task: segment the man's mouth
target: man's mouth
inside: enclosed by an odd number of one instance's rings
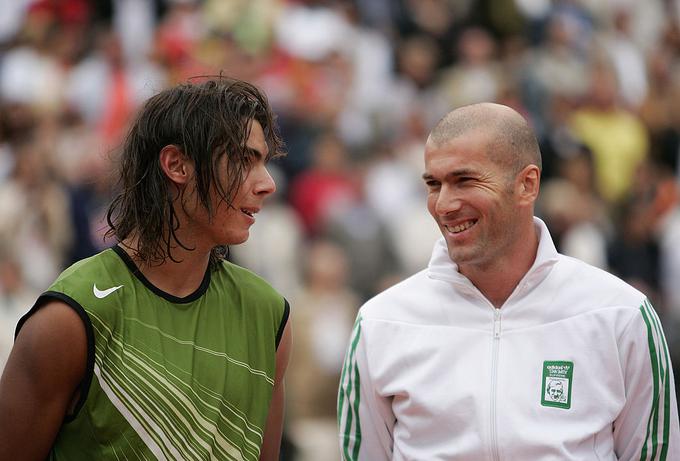
[[[455,234],[460,233],[470,228],[476,224],[477,220],[471,220],[455,225],[444,225],[444,228],[449,232]]]
[[[254,209],[241,208],[240,211],[250,217],[253,218],[255,217],[255,214],[260,210]]]

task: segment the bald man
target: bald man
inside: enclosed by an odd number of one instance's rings
[[[680,460],[680,433],[671,362],[659,319],[646,296],[610,274],[558,253],[545,224],[533,214],[539,190],[542,158],[534,135],[524,118],[509,107],[487,103],[462,107],[446,115],[433,130],[426,143],[424,181],[428,191],[427,207],[443,234],[436,244],[428,267],[368,301],[360,310],[345,360],[338,400],[341,451],[344,460],[495,460]],[[559,382],[562,393],[553,392]]]

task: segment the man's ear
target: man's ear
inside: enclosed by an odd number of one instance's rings
[[[523,169],[518,176],[519,182],[519,199],[522,204],[533,204],[536,200],[538,196],[540,185],[540,178],[541,174],[540,170],[536,165],[530,164]]]
[[[193,166],[185,154],[175,145],[167,145],[160,151],[159,156],[160,166],[164,173],[173,183],[179,187],[188,184],[193,174]]]

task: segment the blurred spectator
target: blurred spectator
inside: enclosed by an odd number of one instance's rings
[[[642,287],[648,291],[652,300],[661,299],[663,282],[661,273],[662,266],[669,261],[661,255],[661,244],[665,244],[663,234],[669,231],[667,217],[677,203],[677,187],[667,169],[651,162],[645,162],[637,170],[629,196],[616,211],[616,227],[618,231],[609,251],[610,266],[612,271],[633,285]],[[668,304],[664,302],[659,302],[660,315],[664,318],[667,314]]]
[[[365,200],[358,200],[353,202],[348,202],[331,209],[324,223],[324,228],[321,235],[331,240],[343,248],[348,259],[350,268],[349,285],[365,300],[373,296],[385,286],[386,280],[398,280],[403,272],[399,266],[393,243],[387,231],[387,224],[383,223],[372,209],[366,204]]]
[[[437,67],[440,52],[431,38],[424,35],[415,35],[404,38],[396,50],[395,74],[394,81],[391,87],[393,101],[391,109],[407,116],[413,109],[421,111],[428,126],[434,125],[446,112],[447,102],[435,84],[438,78]],[[405,120],[396,118],[397,126],[400,129]]]
[[[320,0],[301,0],[294,2],[289,2],[279,15],[276,27],[276,38],[278,45],[290,55],[309,61],[317,61],[335,53],[344,53],[349,42],[345,39],[350,35],[350,27],[342,13],[327,4],[333,3]]]
[[[610,28],[614,25],[616,16],[623,10],[630,20],[629,29],[630,37],[637,48],[645,52],[656,43],[663,29],[663,24],[667,17],[667,10],[672,8],[673,1],[669,2],[662,0],[648,0],[641,2],[634,0],[619,0],[603,2],[599,0],[578,0],[578,2],[568,0],[563,3],[578,3],[583,6],[599,25],[600,30]]]
[[[519,13],[523,16],[530,22],[537,22],[548,15],[551,4],[551,0],[515,0]]]
[[[15,163],[12,175],[0,185],[0,251],[16,261],[21,271],[21,277],[31,289],[44,289],[59,273],[64,266],[67,252],[72,241],[72,230],[69,225],[68,199],[62,184],[56,181],[48,154],[36,141],[23,143],[17,146],[15,152]]]
[[[653,50],[648,58],[648,67],[650,83],[649,91],[640,109],[641,118],[648,128],[650,136],[650,155],[655,161],[664,165],[678,174],[678,159],[680,155],[680,79],[678,72],[678,63],[670,44],[663,42],[657,48]]]
[[[393,36],[396,32],[396,20],[402,14],[403,6],[400,2],[396,2],[392,0],[353,0],[361,23],[387,37]]]
[[[58,131],[53,144],[54,156],[60,160],[54,167],[59,179],[63,181],[68,194],[71,224],[73,232],[73,241],[67,259],[69,263],[91,256],[111,244],[104,241],[104,234],[106,230],[105,214],[115,180],[112,173],[116,155],[111,151],[106,151],[98,132],[93,130],[78,113],[72,110],[65,110],[58,119]]]
[[[160,0],[112,0],[113,6],[112,26],[120,40],[121,52],[127,62],[138,62],[146,60],[152,51],[156,26],[162,3],[172,3],[172,0],[168,2]]]
[[[339,138],[331,133],[326,133],[319,138],[314,146],[312,162],[309,169],[294,178],[290,185],[290,202],[299,215],[305,227],[307,235],[312,236],[318,235],[325,226],[330,213],[340,208],[348,206],[358,199],[358,183],[353,176],[349,154]]]
[[[678,185],[675,181],[667,179],[661,186],[665,191],[668,198],[668,206],[661,217],[658,230],[659,234],[661,277],[661,286],[664,298],[664,304],[667,308],[668,316],[676,322],[680,322],[680,277],[680,232],[680,190]],[[675,330],[673,336],[680,341],[680,330]]]
[[[284,2],[280,0],[233,0],[226,2],[222,0],[204,0],[203,9],[207,29],[220,35],[231,35],[240,48],[249,53],[254,54],[265,53],[273,40],[274,26],[280,15]]]
[[[25,104],[43,110],[54,110],[63,103],[63,88],[66,76],[62,69],[55,53],[55,46],[59,32],[48,12],[42,9],[28,10],[26,21],[21,31],[17,45],[6,52],[2,59],[0,69],[0,97],[5,101],[11,103]]]
[[[546,180],[542,188],[538,203],[537,210],[549,226],[557,248],[564,254],[581,259],[595,266],[606,270],[608,268],[607,249],[611,228],[604,203],[600,200],[595,187],[595,176],[591,151],[584,146],[574,143],[568,147],[562,146],[561,156],[558,161],[558,174]]]
[[[340,132],[336,133],[333,127],[343,123],[341,115],[349,94],[352,76],[351,62],[346,55],[334,52],[318,60],[308,60],[292,56],[282,52],[276,52],[257,80],[271,96],[272,104],[279,115],[282,132],[289,150],[296,154],[286,158],[282,165],[289,180],[312,165],[316,140],[329,131],[340,137]],[[352,137],[343,132],[347,138]],[[342,139],[337,140],[344,145]]]
[[[477,0],[475,3],[475,9],[471,14],[473,22],[481,24],[488,28],[494,35],[502,39],[520,34],[526,26],[525,18],[517,4],[517,0]]]
[[[342,362],[360,299],[347,285],[347,278],[350,270],[343,248],[325,240],[315,240],[310,243],[304,255],[304,281],[302,289],[292,300],[291,314],[296,330],[291,361],[287,372],[288,404],[291,437],[300,454],[298,461],[327,461],[340,460],[337,445],[336,407],[335,403]]]
[[[543,115],[539,117],[532,113],[527,117],[535,123],[541,126],[539,141],[542,158],[542,180],[547,180],[558,174],[561,160],[569,156],[578,150],[578,145],[582,143],[576,137],[569,124],[576,102],[567,96],[552,95]],[[597,194],[597,188],[593,177],[593,186]],[[592,163],[592,152],[590,155]]]
[[[410,152],[406,149],[400,151],[384,146],[376,149],[376,153],[372,155],[374,159],[367,168],[365,179],[365,187],[366,201],[371,207],[373,212],[383,221],[387,223],[394,220],[395,215],[408,203],[417,200],[422,204],[425,199],[424,192],[419,176],[421,172],[418,165],[412,165],[408,156]],[[417,143],[413,148],[415,152],[419,153],[423,143]]]
[[[208,33],[206,26],[206,17],[202,14],[201,3],[195,0],[168,2],[168,10],[161,19],[156,30],[155,39],[154,55],[165,66],[170,82],[177,82],[183,81],[193,76],[210,74],[213,67],[203,62],[200,55],[202,46],[209,46]],[[229,50],[225,48],[224,55],[228,54]],[[215,68],[221,68],[217,62]],[[221,62],[223,57],[219,56]]]
[[[123,54],[120,39],[113,30],[101,29],[97,35],[95,51],[74,68],[68,83],[68,99],[73,108],[81,114],[89,125],[95,127],[99,131],[102,145],[106,148],[112,148],[118,144],[130,118],[136,109],[144,100],[164,87],[166,79],[160,68],[147,61],[127,62]]]
[[[465,23],[469,18],[474,1],[468,0],[451,1],[447,0],[402,0],[403,7],[397,20],[399,35],[407,40],[415,35],[426,39],[434,44],[435,50],[433,55],[436,59],[434,63],[435,70],[448,65],[454,62],[456,54],[457,32],[460,25]]]
[[[472,27],[462,32],[459,42],[459,59],[451,68],[443,71],[441,84],[442,90],[446,97],[449,107],[458,107],[469,104],[486,101],[496,101],[499,95],[501,84],[501,70],[496,57],[496,45],[492,36],[482,28]]]
[[[0,45],[4,45],[12,41],[20,29],[25,19],[25,16],[28,9],[33,0],[0,0],[0,11],[2,11],[2,15],[0,15]]]
[[[0,250],[0,284],[0,371],[3,369],[12,347],[14,335],[14,327],[21,316],[26,313],[40,292],[29,287],[23,276],[21,268],[15,259],[7,252]]]
[[[636,169],[648,156],[649,143],[647,130],[638,117],[621,106],[616,77],[606,65],[602,64],[595,67],[593,71],[589,97],[584,101],[584,105],[573,113],[571,124],[574,134],[588,146],[593,152],[598,191],[604,199],[613,204],[622,199],[629,191]]]
[[[659,247],[660,269],[661,306],[662,319],[668,340],[671,357],[674,367],[674,372],[680,372],[680,285],[678,281],[680,277],[680,227],[680,185],[670,170],[662,168],[660,176],[656,189],[654,204],[658,214],[656,237]],[[680,389],[680,380],[676,380],[676,391]]]
[[[608,249],[609,268],[615,274],[640,290],[644,290],[653,301],[659,298],[660,276],[660,259],[659,248],[653,232],[656,224],[656,217],[649,202],[635,199],[623,204],[616,225],[619,230],[616,237]]]
[[[422,156],[426,134],[424,117],[418,109],[411,109],[407,121],[399,135],[388,145],[375,149],[374,160],[368,165],[363,183],[367,204],[382,223],[397,261],[397,270],[392,271],[394,275],[413,273],[425,267],[429,261],[429,252],[437,238],[441,235],[434,221],[423,206],[426,200],[426,190],[421,177],[424,168]]]
[[[407,37],[401,44],[398,50],[397,60],[398,72],[405,77],[419,89],[425,89],[434,83],[441,51],[437,49],[435,42],[430,38],[424,35]]]
[[[397,98],[394,94],[393,78],[394,60],[393,52],[388,39],[377,31],[360,24],[357,10],[349,7],[344,11],[352,29],[352,35],[345,39],[348,44],[347,58],[350,65],[347,94],[342,105],[343,107],[337,121],[338,131],[344,142],[353,147],[362,147],[381,140],[398,130],[402,120],[400,110],[394,110]]]
[[[571,100],[578,100],[586,94],[589,84],[589,63],[587,58],[579,48],[579,35],[583,31],[570,15],[554,13],[547,20],[545,36],[545,41],[533,48],[528,50],[525,58],[524,94],[527,104],[537,123],[538,135],[542,137],[545,133],[543,127],[549,117],[549,109],[553,98],[563,98]]]
[[[646,65],[643,52],[633,41],[632,36],[630,11],[624,8],[618,8],[615,12],[613,18],[613,29],[605,31],[600,39],[603,47],[611,62],[618,83],[620,94],[625,106],[636,109],[641,105],[646,96],[648,88]]]

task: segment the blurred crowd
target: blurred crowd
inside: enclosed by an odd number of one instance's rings
[[[676,364],[680,362],[680,70],[680,0],[243,0],[0,0],[0,370],[7,358],[17,320],[65,266],[115,243],[103,240],[106,206],[116,186],[116,153],[130,117],[145,99],[164,87],[198,76],[222,74],[248,80],[264,90],[273,104],[289,155],[270,166],[279,188],[252,228],[250,241],[231,250],[230,258],[267,278],[291,302],[296,340],[288,380],[287,460],[336,460],[335,398],[341,362],[357,308],[367,297],[425,267],[438,231],[425,209],[422,154],[427,132],[451,108],[482,101],[496,101],[513,107],[529,119],[539,137],[544,161],[542,191],[536,214],[547,222],[559,250],[616,274],[649,295],[661,317]]]

